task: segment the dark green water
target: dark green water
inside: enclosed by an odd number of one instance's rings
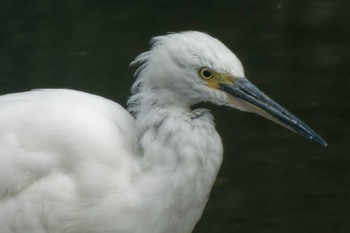
[[[207,1],[197,2],[175,1],[146,1],[139,3],[132,1],[56,1],[38,0],[32,1],[0,0],[0,94],[29,90],[35,88],[72,88],[101,95],[124,104],[129,94],[129,88],[133,81],[133,70],[127,66],[137,54],[148,49],[148,41],[152,36],[184,30],[197,30],[206,32],[218,38],[236,53],[244,64],[247,77],[271,97],[301,118],[325,138],[330,147],[325,148],[308,141],[266,120],[254,115],[208,105],[213,111],[218,129],[223,139],[225,150],[224,163],[202,219],[197,226],[195,232],[246,233],[350,233],[350,183],[349,122],[350,94],[349,90],[350,20],[350,3],[346,0],[320,0],[298,1],[285,0],[253,1]]]

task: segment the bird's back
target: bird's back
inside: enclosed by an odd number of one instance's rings
[[[119,105],[104,98],[72,90],[39,90],[22,93],[0,96],[0,220],[1,232],[68,232],[74,225],[75,219],[79,217],[80,211],[87,208],[81,205],[94,206],[101,202],[109,194],[108,189],[115,190],[122,189],[123,185],[128,185],[133,174],[137,172],[138,146],[134,120],[130,114]]]

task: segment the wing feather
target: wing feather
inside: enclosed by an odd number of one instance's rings
[[[54,224],[65,222],[66,226],[56,226],[51,229],[67,230],[69,223],[68,218],[74,219],[74,210],[83,199],[85,203],[95,203],[106,195],[111,184],[122,187],[130,182],[134,173],[138,171],[138,161],[139,152],[134,118],[118,104],[104,98],[77,91],[67,90],[38,90],[34,91],[0,96],[0,224],[4,232],[42,232],[36,227]],[[62,218],[66,221],[47,221],[52,214],[55,219]],[[17,226],[32,226],[34,230],[22,229],[16,229]],[[20,217],[29,211],[34,218]],[[43,219],[48,222],[39,224]],[[56,211],[51,213],[53,207]],[[72,213],[71,217],[66,213]]]

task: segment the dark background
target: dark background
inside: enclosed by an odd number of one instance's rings
[[[350,2],[346,0],[312,0],[300,1],[284,0],[248,1],[244,0],[230,1],[132,1],[34,0],[30,1],[0,0],[0,94],[30,90],[36,88],[67,88],[76,89],[104,96],[125,105],[133,79],[133,69],[127,66],[135,56],[149,48],[148,42],[151,37],[167,33],[188,30],[204,31],[219,39],[235,52],[244,64],[247,77],[271,97],[301,118],[319,133],[330,144],[327,148],[308,141],[281,127],[254,115],[208,105],[215,115],[217,128],[223,139],[225,154],[223,165],[202,218],[194,232],[246,233],[250,232],[267,233],[350,233],[350,186],[349,121],[350,94],[349,90],[350,20]]]

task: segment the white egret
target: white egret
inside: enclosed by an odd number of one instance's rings
[[[313,130],[261,92],[244,77],[244,71],[238,58],[218,40],[202,32],[181,32],[153,38],[151,50],[138,56],[132,65],[137,66],[136,79],[128,104],[131,114],[116,103],[101,97],[77,91],[47,89],[0,96],[0,223],[1,233],[59,233],[188,233],[192,231],[206,204],[208,196],[222,161],[223,150],[220,138],[215,129],[212,115],[205,109],[191,109],[192,105],[201,102],[210,102],[257,113],[323,145],[327,145]]]

